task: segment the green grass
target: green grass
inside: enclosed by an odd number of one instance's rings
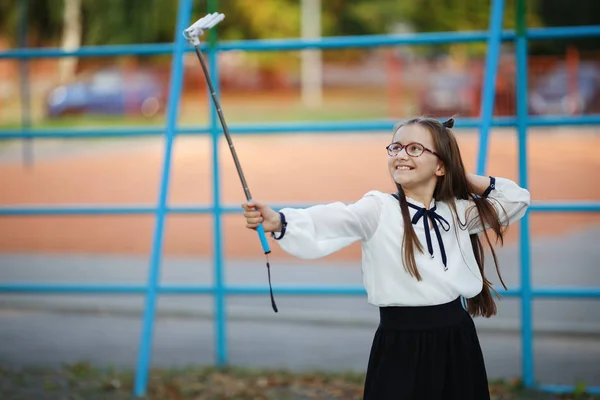
[[[364,108],[354,110],[340,109],[326,109],[312,110],[297,108],[286,110],[258,110],[250,108],[236,110],[223,110],[228,124],[288,122],[315,121],[335,121],[378,119],[388,118],[375,110]],[[152,118],[116,116],[69,116],[58,118],[41,120],[31,125],[31,128],[38,129],[61,128],[87,128],[133,126],[164,126],[166,121],[164,116]],[[206,125],[209,121],[207,111],[193,116],[189,115],[179,119],[178,125]],[[0,124],[0,129],[21,129],[20,123],[10,123]]]
[[[83,127],[88,128],[130,126],[158,126],[163,125],[162,118],[153,118],[153,119],[137,117],[109,116],[68,116],[59,118],[38,120],[30,126],[33,129],[46,129]],[[0,124],[0,129],[20,129],[21,125],[14,122],[8,123]]]
[[[231,124],[250,123],[261,123],[309,121],[339,121],[389,118],[389,104],[384,92],[325,93],[322,106],[313,108],[305,107],[297,95],[271,95],[225,96],[221,100],[222,106],[227,122]],[[54,128],[89,128],[127,126],[163,126],[165,122],[165,113],[149,119],[139,116],[112,116],[108,115],[90,116],[68,116],[57,118],[48,118],[43,115],[43,109],[32,110],[34,116],[32,127],[37,129]],[[209,115],[207,99],[199,96],[193,96],[181,100],[178,122],[181,125],[207,125]],[[20,113],[17,106],[12,106],[13,113],[5,113],[5,116],[12,115],[11,119],[4,118],[0,123],[0,129],[20,129]]]
[[[264,400],[361,399],[364,375],[360,373],[346,372],[337,373],[316,371],[312,372],[294,373],[286,371],[234,368],[219,369],[209,368],[182,368],[166,370],[152,370],[148,382],[148,395],[145,399],[160,400],[193,399],[212,400]],[[134,380],[134,371],[110,369],[97,369],[86,363],[77,363],[56,369],[29,368],[21,370],[0,369],[0,396],[3,400],[30,399],[40,400],[61,398],[95,400],[130,399],[133,390]],[[583,386],[578,394],[564,395],[560,396],[524,390],[519,381],[509,382],[492,382],[490,386],[493,400],[548,400],[553,399],[598,400],[600,397],[585,395]]]

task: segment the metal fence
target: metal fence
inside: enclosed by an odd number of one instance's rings
[[[220,366],[227,362],[227,329],[225,303],[227,295],[268,295],[268,287],[224,285],[222,215],[239,212],[239,206],[223,205],[220,195],[221,179],[217,156],[221,131],[214,106],[210,110],[210,120],[208,126],[178,127],[177,117],[183,78],[183,55],[194,50],[185,41],[181,33],[191,22],[192,0],[179,0],[174,44],[127,45],[83,47],[75,51],[64,51],[57,49],[17,49],[0,53],[0,59],[24,59],[77,56],[86,57],[172,54],[168,104],[165,128],[57,129],[34,130],[29,128],[0,130],[0,140],[21,139],[158,136],[165,135],[164,156],[157,204],[137,207],[127,206],[80,207],[8,206],[0,208],[0,216],[69,215],[155,215],[155,224],[147,284],[142,285],[60,284],[0,284],[0,292],[8,293],[145,294],[146,299],[137,365],[134,392],[137,397],[146,394],[157,296],[161,294],[209,295],[214,297],[215,317],[215,363]],[[215,31],[208,32],[209,41],[202,46],[208,58],[209,71],[219,92],[216,56],[218,52],[231,50],[270,51],[316,49],[335,49],[355,47],[427,45],[435,44],[487,42],[484,81],[481,97],[481,114],[479,119],[465,119],[458,122],[457,127],[479,128],[480,138],[477,173],[485,174],[490,129],[494,126],[516,127],[518,135],[519,184],[528,188],[527,146],[526,137],[529,126],[583,125],[600,124],[600,115],[532,117],[528,115],[527,98],[527,49],[529,40],[600,36],[600,26],[559,27],[528,30],[525,25],[525,0],[517,0],[517,31],[502,30],[505,0],[494,0],[491,5],[488,31],[429,33],[406,35],[380,35],[353,37],[330,37],[314,39],[257,40],[218,42]],[[160,285],[159,280],[166,214],[210,214],[213,218],[213,259],[214,281],[212,285]],[[213,202],[209,205],[191,207],[172,206],[166,203],[170,180],[172,150],[175,137],[182,135],[210,135],[213,157],[212,170]],[[521,298],[522,324],[522,367],[524,384],[528,387],[553,392],[573,391],[574,387],[545,384],[537,385],[534,381],[532,311],[532,299],[537,298],[600,298],[600,288],[532,287],[530,276],[530,246],[529,217],[528,213],[520,223],[521,286],[509,289],[504,295]],[[282,134],[288,132],[342,132],[350,130],[374,131],[391,129],[395,122],[386,119],[360,122],[351,122],[232,125],[230,129],[233,134]],[[493,116],[495,88],[501,44],[505,41],[514,41],[517,61],[516,98],[516,116],[497,118]],[[363,287],[320,287],[286,286],[273,289],[279,295],[365,295]],[[600,212],[600,202],[533,202],[530,212]],[[208,12],[216,12],[217,0],[211,0],[208,6]],[[600,393],[600,387],[588,388],[590,393]],[[273,205],[277,208],[295,205]]]

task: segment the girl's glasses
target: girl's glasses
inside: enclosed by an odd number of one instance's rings
[[[386,147],[389,156],[395,157],[397,155],[405,148],[407,154],[412,157],[418,157],[422,155],[424,151],[426,151],[438,157],[440,156],[434,151],[427,148],[421,144],[416,142],[405,145],[398,143],[392,143]]]

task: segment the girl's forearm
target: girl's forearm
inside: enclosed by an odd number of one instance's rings
[[[490,184],[490,179],[488,176],[484,176],[473,174],[467,174],[468,181],[469,181],[474,188],[477,195],[482,195],[489,186]]]

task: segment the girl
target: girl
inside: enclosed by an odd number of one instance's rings
[[[354,204],[335,203],[300,209],[286,208],[277,212],[257,200],[243,206],[247,227],[254,230],[260,222],[285,251],[300,258],[311,259],[325,256],[357,241],[362,242],[362,272],[369,303],[379,308],[380,322],[375,334],[368,363],[364,391],[364,400],[490,400],[486,370],[476,330],[471,316],[490,317],[496,313],[491,284],[484,275],[484,250],[479,235],[484,237],[496,259],[489,235],[492,231],[501,242],[506,227],[522,217],[530,203],[530,193],[508,179],[472,175],[466,173],[456,139],[451,131],[454,119],[441,123],[435,119],[415,118],[395,129],[391,145],[387,146],[389,172],[398,190],[393,194],[370,191]],[[467,309],[462,308],[461,297],[466,299]]]

